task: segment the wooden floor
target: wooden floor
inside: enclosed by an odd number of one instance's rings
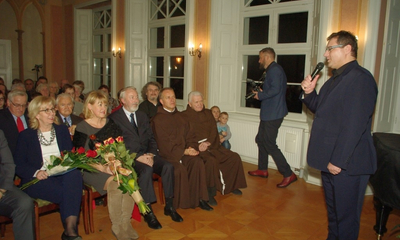
[[[211,213],[200,209],[179,209],[178,211],[185,220],[181,223],[176,223],[163,214],[163,206],[157,203],[153,204],[153,208],[163,228],[159,230],[151,230],[144,221],[139,222],[132,220],[133,227],[138,231],[141,240],[216,239],[239,239],[243,240],[252,239],[280,239],[297,240],[308,239],[317,240],[326,239],[327,233],[327,222],[322,187],[307,184],[302,178],[285,189],[277,189],[276,184],[280,182],[282,177],[276,170],[270,170],[270,177],[266,179],[248,176],[246,171],[255,169],[254,165],[244,163],[248,187],[243,190],[243,196],[237,196],[230,194],[223,196],[218,193],[217,198],[218,204]],[[97,206],[95,210],[95,234],[85,235],[82,224],[78,228],[84,240],[115,240],[111,232],[111,226],[106,207]],[[375,222],[375,213],[372,201],[372,196],[366,196],[362,213],[359,240],[366,240],[377,239],[373,229]],[[58,212],[40,217],[41,239],[50,240],[60,239],[62,228]],[[388,231],[382,239],[396,239],[396,235],[400,235],[400,230],[396,233],[390,230],[396,225],[400,223],[400,211],[393,211],[387,224]],[[7,227],[4,240],[13,239],[12,227],[10,223]]]

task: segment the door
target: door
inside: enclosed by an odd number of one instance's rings
[[[5,83],[5,85],[9,87],[11,86],[12,78],[12,73],[11,44],[11,40],[8,40],[0,39],[0,77],[4,79]]]

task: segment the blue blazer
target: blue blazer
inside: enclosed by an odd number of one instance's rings
[[[261,102],[260,119],[263,121],[269,121],[279,119],[284,117],[287,115],[288,111],[286,103],[286,94],[287,80],[286,75],[283,69],[280,65],[273,61],[266,69],[266,74],[265,79],[263,83],[262,92],[258,92],[258,97]]]
[[[39,140],[37,134],[37,130],[29,128],[19,133],[18,140],[16,150],[14,156],[14,161],[16,165],[16,173],[21,179],[21,184],[23,184],[34,179],[33,174],[42,167],[43,161],[42,151]],[[67,126],[63,125],[59,125],[53,124],[56,132],[56,137],[58,145],[60,152],[65,150],[69,151],[72,150],[72,143],[70,135]]]
[[[336,166],[346,170],[349,175],[373,174],[376,170],[377,166],[376,154],[371,134],[371,124],[377,96],[377,87],[374,79],[370,72],[358,65],[357,60],[349,63],[343,72],[336,79],[330,78],[323,86],[318,94],[314,91],[308,95],[302,100],[305,104],[315,115],[312,127],[307,156],[307,161],[310,166],[323,171],[328,172],[327,166],[329,162]],[[332,81],[336,81],[336,86],[329,92]]]
[[[14,154],[16,146],[19,133],[18,130],[17,125],[12,115],[12,114],[8,108],[5,109],[1,110],[0,111],[0,129],[3,130],[5,136],[8,142],[8,145],[10,149],[12,154]],[[26,121],[26,122],[29,127],[29,119],[27,114],[26,113],[24,114]]]

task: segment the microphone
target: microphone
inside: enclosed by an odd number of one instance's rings
[[[311,75],[312,80],[310,81],[313,81],[314,77],[324,68],[324,64],[323,62],[319,62],[315,68]]]
[[[246,98],[244,99],[248,100],[252,98],[257,94],[252,92],[244,97]]]

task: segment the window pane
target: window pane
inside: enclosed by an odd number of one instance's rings
[[[154,28],[150,29],[150,48],[153,49],[164,48],[164,27],[160,27],[158,28]]]
[[[280,3],[294,1],[298,1],[296,0],[245,0],[245,5],[247,5],[250,1],[250,7],[253,6],[257,6],[262,5],[271,4],[271,2]]]
[[[107,40],[105,48],[105,50],[106,48],[108,52],[111,52],[112,50],[112,45],[111,34],[107,34]]]
[[[95,58],[94,61],[94,69],[93,73],[96,74],[102,74],[103,68],[103,59],[99,58]]]
[[[245,97],[249,94],[251,94],[252,90],[255,89],[256,85],[258,86],[262,84],[258,82],[262,76],[264,69],[260,69],[260,64],[258,63],[259,57],[259,55],[250,55],[248,56],[244,56],[243,58],[244,68],[245,66],[243,73],[244,75],[242,79],[245,79],[242,83],[242,89],[246,89],[242,92],[242,98],[245,99]],[[245,107],[260,108],[260,101],[257,100],[253,98],[249,98],[248,100],[245,100]],[[257,82],[252,82],[251,80],[255,81]],[[263,79],[260,80],[263,81]]]
[[[111,26],[111,19],[112,21],[111,14],[111,9],[110,9],[108,10],[107,10],[104,12],[105,16],[105,20],[104,18],[105,23],[104,24],[105,28],[110,28]]]
[[[170,42],[171,48],[181,47],[185,47],[185,25],[178,25],[176,26],[171,26]]]
[[[287,88],[286,97],[286,101],[289,113],[290,112],[301,113],[302,111],[302,103],[299,98],[300,95],[302,91],[301,86],[297,85],[288,85]]]
[[[102,75],[93,75],[93,89],[97,89],[101,86],[102,82]]]
[[[268,44],[269,28],[269,16],[262,16],[260,17],[245,18],[244,21],[244,43],[245,45],[258,44]]]
[[[103,35],[94,35],[93,51],[96,52],[102,52],[103,50]]]
[[[150,57],[149,71],[149,76],[155,77],[156,76],[164,76],[164,65],[163,67],[164,62],[164,58],[162,57]]]
[[[172,78],[171,77],[170,83],[170,87],[174,89],[175,95],[177,99],[183,99],[184,80],[185,79]]]
[[[279,14],[279,26],[278,43],[295,43],[306,42],[307,38],[308,12],[299,12],[301,13]]]
[[[184,16],[186,11],[186,0],[183,0],[183,1],[179,3],[179,1],[174,0],[170,0],[169,2],[170,10],[169,8],[170,13],[170,17],[173,17]],[[176,4],[175,6],[175,2],[179,5],[177,6]]]
[[[306,56],[304,55],[278,55],[277,58],[277,62],[281,65],[284,70],[287,77],[288,84],[289,83],[301,83],[301,82],[304,78],[305,66],[305,62]]]
[[[153,20],[158,19],[162,19],[166,18],[166,9],[167,11],[166,5],[167,1],[151,0],[150,8],[151,18]]]
[[[106,73],[104,74],[111,75],[111,58],[106,58]]]
[[[170,59],[170,76],[173,77],[184,77],[184,56],[171,56]]]

